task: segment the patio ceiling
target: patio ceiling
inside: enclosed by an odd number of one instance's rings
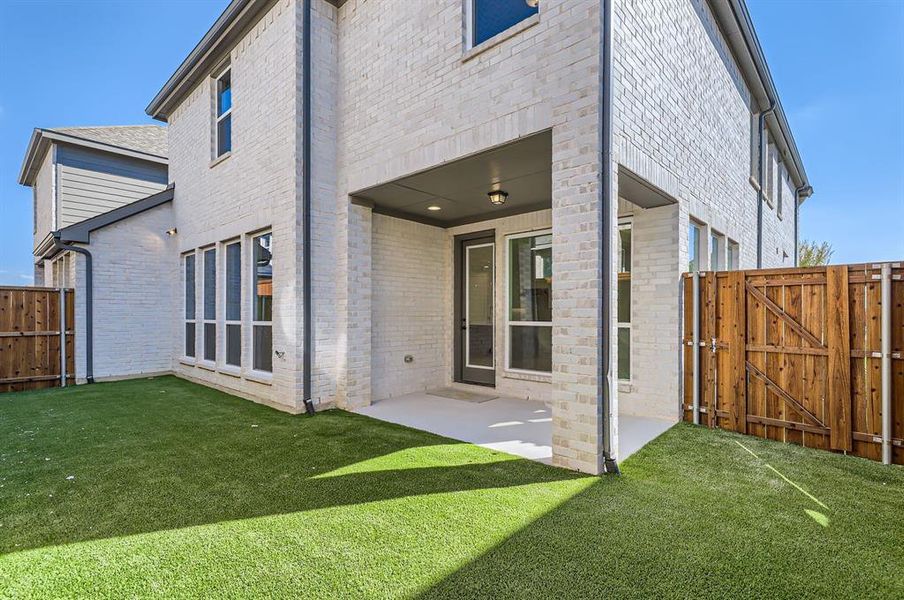
[[[372,204],[374,212],[443,227],[448,227],[543,209],[551,207],[551,133],[547,131],[474,155],[353,194],[355,201]],[[496,190],[508,192],[506,203],[498,207],[490,203],[487,193]],[[429,210],[428,206],[438,206],[440,210]]]

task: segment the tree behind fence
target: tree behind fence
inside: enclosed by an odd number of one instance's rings
[[[56,288],[14,287],[0,287],[0,392],[48,388],[74,383],[75,351],[75,293],[71,290],[62,291]],[[66,364],[66,381],[61,376],[64,359]],[[61,301],[66,303],[62,311]]]
[[[904,276],[900,262],[884,266],[871,264],[805,268],[701,273],[696,286],[692,274],[684,275],[683,418],[704,425],[816,448],[846,452],[875,460],[883,460],[883,431],[888,438],[886,459],[904,465]],[[883,323],[883,284],[890,301]],[[698,291],[696,347],[694,296],[695,287]]]

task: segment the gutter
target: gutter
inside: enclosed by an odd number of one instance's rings
[[[764,186],[765,154],[765,123],[766,117],[774,111],[776,107],[776,101],[770,98],[770,105],[766,110],[761,112],[758,118],[758,171],[757,212],[757,268],[761,270],[763,259],[763,227],[764,211],[763,207],[764,199],[763,184]]]
[[[612,419],[612,395],[613,383],[611,365],[612,324],[611,317],[612,254],[611,249],[612,240],[611,231],[613,227],[611,209],[613,201],[612,190],[612,152],[613,140],[612,114],[613,96],[612,91],[613,79],[612,0],[603,0],[601,7],[602,17],[601,32],[600,101],[601,164],[600,197],[601,212],[600,228],[601,268],[601,311],[600,316],[602,325],[600,386],[601,394],[602,430],[601,434],[603,459],[602,472],[616,475],[620,473],[614,454],[611,431]]]
[[[312,279],[311,250],[311,207],[312,203],[311,162],[312,137],[311,132],[311,24],[312,0],[304,0],[302,31],[303,40],[302,51],[302,87],[303,105],[302,120],[303,136],[302,141],[303,163],[302,214],[303,244],[303,333],[304,337],[303,358],[303,401],[308,415],[313,415],[315,411],[312,396],[312,357],[311,353],[313,336],[312,327],[312,294],[311,283]]]
[[[86,264],[86,276],[85,295],[86,325],[86,379],[88,384],[94,384],[93,367],[93,273],[92,256],[91,252],[84,248],[63,243],[60,239],[60,232],[54,232],[54,248],[60,251],[69,251],[81,254],[85,256]]]

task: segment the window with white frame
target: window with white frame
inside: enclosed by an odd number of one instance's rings
[[[755,112],[750,112],[750,176],[753,180],[757,180],[759,176],[759,167],[761,159],[760,152],[760,136],[761,134],[759,122],[759,114]]]
[[[203,359],[212,362],[216,362],[216,342],[217,338],[216,309],[217,300],[216,295],[216,248],[209,248],[203,252],[203,329],[202,343]]]
[[[241,323],[241,272],[242,262],[240,241],[225,244],[225,263],[224,284],[225,306],[225,363],[230,366],[241,367],[242,344]]]
[[[725,248],[725,237],[715,231],[711,231],[710,250],[710,270],[717,271],[725,270],[725,266],[723,263],[723,252]]]
[[[776,171],[776,161],[775,148],[771,143],[767,146],[766,155],[766,175],[763,192],[768,205],[774,207]]]
[[[701,242],[703,235],[703,227],[698,223],[690,220],[688,232],[688,272],[696,272],[700,270],[701,260]]]
[[[53,287],[66,288],[71,287],[70,277],[71,261],[71,252],[64,252],[54,259],[51,264],[52,272],[51,274],[52,278],[51,284]]]
[[[231,134],[232,126],[231,122],[232,112],[231,87],[231,70],[227,68],[216,78],[215,85],[216,103],[215,138],[216,158],[231,152]]]
[[[552,231],[545,231],[514,235],[507,237],[507,319],[506,332],[507,366],[509,370],[545,373],[550,373],[552,366],[552,292],[553,276],[552,253]]]
[[[627,381],[631,379],[631,283],[632,261],[632,227],[630,221],[626,220],[619,223],[619,261],[617,299],[617,375],[619,380]]]
[[[538,13],[538,2],[523,0],[470,0],[469,6],[471,13],[471,46],[476,46],[488,40]]]
[[[727,268],[730,270],[739,270],[740,252],[738,243],[729,239],[727,245],[726,256],[727,254]]]
[[[780,160],[777,164],[777,170],[778,176],[777,176],[776,205],[776,210],[777,216],[781,218],[783,213],[783,193],[787,178],[787,172],[782,162]]]
[[[272,372],[272,354],[273,286],[272,233],[266,233],[255,237],[252,241],[252,297],[253,301],[252,314],[252,368],[257,371]]]
[[[196,354],[195,350],[196,336],[196,294],[195,253],[184,255],[183,261],[184,279],[184,356],[190,358],[195,358]]]

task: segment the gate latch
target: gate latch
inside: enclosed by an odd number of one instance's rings
[[[711,346],[710,348],[712,353],[715,354],[717,350],[717,341],[715,337],[711,338]]]

